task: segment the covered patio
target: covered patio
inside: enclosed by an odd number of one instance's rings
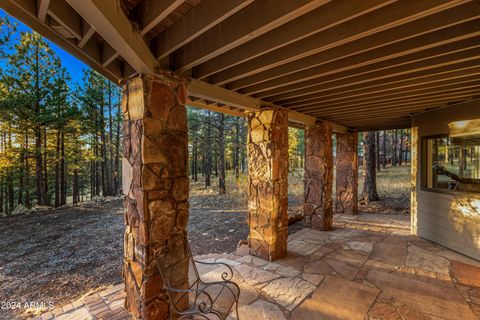
[[[122,86],[123,140],[122,172],[125,213],[125,257],[123,267],[126,309],[136,319],[168,319],[169,305],[155,261],[155,252],[168,248],[161,261],[167,261],[179,287],[188,286],[189,276],[185,251],[172,249],[184,247],[189,211],[187,105],[248,118],[248,153],[249,239],[241,257],[227,257],[243,287],[241,312],[246,320],[263,313],[266,318],[317,319],[362,319],[384,314],[386,319],[407,318],[476,319],[479,315],[478,263],[446,248],[480,260],[479,139],[479,66],[480,6],[478,1],[458,0],[405,1],[385,0],[354,1],[302,0],[297,1],[131,0],[0,0],[3,9]],[[348,229],[353,222],[345,222],[344,228],[334,229],[334,214],[358,215],[358,132],[412,127],[411,218],[410,236],[402,231]],[[288,126],[305,128],[305,176],[304,229],[288,239]],[[110,310],[108,304],[91,310]],[[336,200],[331,196],[334,182],[336,186]],[[335,134],[336,158],[332,149]],[[452,174],[450,166],[462,172]],[[216,271],[207,269],[207,277]]]
[[[306,228],[290,236],[288,240],[288,253],[286,257],[273,262],[249,255],[247,248],[241,248],[234,254],[215,254],[196,256],[198,260],[210,262],[217,261],[229,264],[234,269],[234,279],[242,287],[239,310],[240,319],[278,320],[287,319],[433,319],[478,319],[480,315],[480,262],[416,236],[409,235],[409,231],[401,221],[392,222],[392,218],[377,218],[372,224],[365,220],[355,228],[341,227],[345,223],[352,223],[339,217],[337,228],[327,233]],[[42,320],[53,319],[132,319],[122,306],[125,298],[123,284],[64,306],[37,318]],[[224,268],[200,268],[200,272],[206,280],[217,280]],[[230,319],[236,319],[232,311]]]

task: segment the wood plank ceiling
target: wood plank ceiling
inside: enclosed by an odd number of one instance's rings
[[[111,3],[113,8],[120,7],[161,67],[186,74],[194,78],[254,99],[262,104],[277,105],[319,119],[325,119],[346,127],[362,130],[410,127],[412,114],[476,98],[480,88],[480,3],[476,0],[362,0],[255,0],[118,0]],[[71,52],[111,79],[118,80],[136,73],[133,63],[116,50],[116,46],[100,36],[101,32],[90,25],[74,8],[75,0],[0,0],[1,7],[48,37],[62,45],[74,46]],[[232,114],[243,114],[240,107],[200,95],[191,99],[198,105]],[[39,23],[47,26],[53,33],[39,27]],[[83,0],[88,3],[105,0]]]

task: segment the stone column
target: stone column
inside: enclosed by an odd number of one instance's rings
[[[187,173],[187,125],[185,104],[187,97],[187,79],[166,72],[156,75],[141,76],[129,79],[123,87],[122,107],[124,118],[124,156],[122,160],[125,219],[125,232],[123,277],[125,282],[126,297],[125,306],[135,319],[167,319],[169,314],[167,298],[162,288],[163,284],[155,260],[155,251],[162,250],[163,258],[174,273],[171,278],[172,285],[179,287],[188,287],[188,260],[186,255],[184,239],[188,218],[189,179]]]
[[[313,126],[307,126],[305,130],[305,189],[304,218],[306,226],[315,229],[326,231],[332,229],[332,196],[333,174],[333,154],[332,127],[329,122],[323,121]]]
[[[340,133],[336,134],[337,149],[336,156],[336,213],[354,215],[358,214],[358,132],[349,132],[347,133]]]
[[[411,235],[418,235],[418,222],[417,213],[418,209],[417,196],[417,187],[419,184],[418,169],[419,151],[419,144],[418,127],[411,127],[411,155],[410,153],[411,160],[411,204],[410,208],[411,224]]]
[[[248,203],[250,232],[249,237],[249,245],[251,254],[270,261],[284,257],[286,252],[288,228],[288,116],[286,111],[274,110],[263,110],[263,111],[248,114],[248,140],[247,145],[249,177],[249,199]]]

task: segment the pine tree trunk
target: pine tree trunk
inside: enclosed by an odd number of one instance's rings
[[[398,143],[397,138],[397,129],[394,130],[393,147],[393,165],[396,166],[397,166],[398,162],[397,153],[397,147]]]
[[[380,150],[380,135],[379,131],[377,131],[375,132],[376,138],[376,168],[379,173],[381,171],[381,167]]]
[[[387,150],[386,146],[387,138],[387,134],[386,130],[383,130],[382,150],[383,151],[382,164],[382,165],[384,169],[386,168],[387,156]]]
[[[65,157],[65,137],[63,129],[61,130],[60,141],[61,141],[60,146],[60,200],[61,198],[60,203],[62,205],[66,204],[67,192],[66,173],[67,171]]]
[[[204,172],[205,170],[205,187],[209,187],[211,185],[211,181],[212,163],[212,153],[211,124],[211,120],[210,111],[208,111],[208,115],[207,130],[206,135],[207,133],[206,142],[206,150],[205,167]]]
[[[43,174],[42,144],[42,132],[41,127],[39,123],[39,119],[41,114],[40,103],[40,93],[39,70],[39,50],[37,46],[36,50],[35,63],[35,93],[36,97],[35,102],[35,116],[36,120],[35,133],[35,146],[36,184],[36,196],[38,205],[46,205],[46,191],[44,187]]]
[[[120,122],[119,118],[117,118],[116,125],[116,131],[115,152],[115,165],[114,182],[114,186],[115,192],[114,190],[114,195],[117,195],[120,191],[120,146],[121,148],[120,141]]]
[[[25,151],[26,149],[25,156],[25,206],[28,208],[32,207],[31,206],[30,193],[30,178],[29,151],[29,141],[28,130],[25,135]]]
[[[100,195],[101,183],[101,172],[100,161],[98,160],[100,157],[99,145],[96,140],[95,145],[95,195],[98,196]],[[98,139],[98,134],[96,134],[96,135]],[[98,121],[97,124],[98,126]]]
[[[403,143],[404,137],[404,131],[402,128],[400,131],[399,152],[399,156],[398,158],[399,162],[400,167],[401,166],[403,161],[403,153],[404,141]]]
[[[109,153],[108,166],[109,178],[107,183],[110,196],[111,195],[116,195],[116,191],[113,190],[114,183],[113,181],[115,176],[114,169],[114,162],[113,139],[113,126],[112,103],[112,83],[108,80],[108,103],[109,121],[108,119],[109,125]]]
[[[43,151],[43,155],[44,159],[43,160],[44,168],[43,173],[44,171],[44,179],[45,199],[45,203],[46,205],[50,205],[49,191],[48,174],[48,162],[47,156],[48,151],[47,146],[48,141],[47,136],[47,129],[45,126],[43,129],[43,146],[44,150]]]
[[[73,204],[75,204],[79,202],[79,192],[78,173],[78,169],[76,167],[74,170],[73,172],[72,187],[72,200]],[[77,160],[75,157],[75,167],[78,165]]]
[[[218,143],[219,153],[219,160],[218,158],[219,166],[219,194],[225,194],[226,192],[226,187],[225,178],[226,174],[225,169],[225,149],[224,126],[224,116],[223,112],[218,114],[219,122],[219,139]]]
[[[95,160],[91,160],[90,163],[90,198],[93,198],[96,194],[96,189],[95,191],[96,185],[96,171]]]
[[[36,173],[36,182],[37,188],[36,192],[37,202],[40,205],[45,205],[45,192],[43,178],[43,170],[42,145],[42,140],[41,129],[38,124],[35,129],[35,151]]]
[[[4,211],[4,182],[3,178],[0,177],[0,213],[3,213]]]
[[[22,145],[21,144],[20,151],[20,163],[19,174],[18,193],[18,197],[17,204],[19,205],[23,203],[23,195],[25,186],[24,183],[25,162],[25,153],[26,151]]]
[[[240,134],[240,118],[237,118],[235,122],[235,134],[234,153],[234,162],[235,178],[239,180],[240,173],[239,162],[239,158]]]
[[[367,203],[374,201],[378,201],[379,199],[376,187],[376,166],[375,137],[375,132],[364,132],[363,137],[364,140],[363,145],[363,177],[364,181],[362,194],[361,198]]]
[[[8,180],[8,186],[7,184],[8,194],[9,212],[13,210],[14,208],[14,196],[13,177],[13,172],[9,171],[7,176]],[[8,143],[8,149],[12,151],[12,139],[11,126],[9,126]]]
[[[99,125],[100,131],[100,136],[101,146],[100,150],[101,154],[100,169],[101,180],[102,196],[106,196],[110,195],[109,191],[107,188],[108,173],[106,169],[107,159],[106,146],[105,127],[104,104],[103,95],[100,102],[100,121]]]
[[[56,140],[56,144],[55,165],[55,183],[54,187],[55,201],[55,207],[59,206],[61,202],[60,197],[60,145],[60,130],[57,130]]]

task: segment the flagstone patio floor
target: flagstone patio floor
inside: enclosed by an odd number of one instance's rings
[[[421,238],[409,235],[408,217],[377,216],[376,220],[366,215],[357,217],[336,217],[336,230],[329,232],[322,232],[309,229],[304,229],[288,237],[288,257],[274,262],[270,262],[248,255],[248,248],[240,247],[235,255],[217,254],[197,256],[197,260],[228,263],[234,270],[234,280],[242,287],[238,314],[241,320],[263,320],[290,319],[294,320],[355,319],[476,320],[480,319],[480,262],[469,258]],[[131,319],[123,307],[123,285],[119,285],[102,292],[94,294],[42,315],[37,319],[114,319]],[[205,280],[219,279],[223,268],[202,267],[198,270]],[[232,313],[230,319],[237,319]]]

